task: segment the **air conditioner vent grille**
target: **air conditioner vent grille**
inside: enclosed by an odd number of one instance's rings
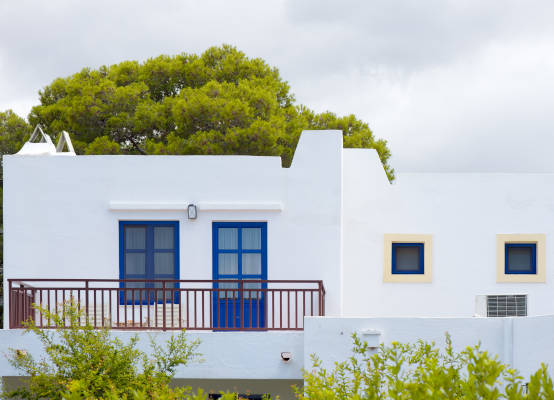
[[[527,295],[487,295],[487,317],[520,317],[527,316]]]

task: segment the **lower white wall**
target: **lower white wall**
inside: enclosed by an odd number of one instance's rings
[[[200,339],[201,343],[198,349],[201,356],[202,361],[193,362],[186,366],[178,369],[175,377],[186,379],[260,379],[264,380],[277,379],[302,379],[301,370],[303,366],[303,333],[297,332],[187,332],[189,340]],[[36,357],[43,354],[41,344],[33,334],[23,334],[23,330],[0,330],[0,376],[15,376],[19,374],[7,361],[5,355],[10,348],[26,350]],[[150,351],[150,342],[149,335],[153,335],[157,343],[164,343],[171,336],[171,332],[141,332],[113,331],[114,335],[118,337],[126,344],[133,335],[138,335],[140,339],[138,347],[146,352]],[[283,362],[280,352],[290,352],[293,356],[289,362]]]
[[[372,329],[381,332],[379,341],[390,345],[391,341],[414,342],[418,340],[433,341],[440,347],[444,347],[446,331],[450,334],[456,351],[461,351],[466,347],[481,343],[482,349],[499,356],[502,361],[510,364],[521,372],[526,379],[540,367],[542,361],[554,367],[554,352],[550,332],[554,332],[554,316],[544,316],[540,317],[516,318],[341,318],[323,317],[307,318],[305,322],[304,351],[305,369],[311,366],[310,355],[315,354],[322,360],[325,367],[331,370],[335,361],[344,361],[351,355],[352,345],[351,335],[356,332],[366,342],[370,338],[360,333]],[[549,373],[554,374],[552,368]]]
[[[524,378],[535,372],[543,361],[554,367],[554,352],[550,332],[554,332],[554,316],[520,318],[361,318],[310,317],[305,319],[305,332],[188,332],[190,339],[201,339],[201,344],[198,350],[202,355],[203,362],[195,362],[177,370],[176,379],[221,381],[226,380],[242,381],[247,380],[302,380],[302,368],[310,369],[311,365],[310,354],[316,354],[327,368],[332,370],[335,361],[344,361],[352,354],[352,333],[357,332],[363,340],[369,340],[362,331],[375,330],[382,332],[378,340],[389,345],[392,341],[413,342],[418,340],[433,341],[440,347],[444,346],[446,331],[451,335],[455,349],[459,351],[480,342],[483,348],[519,370]],[[38,358],[43,352],[37,339],[29,334],[23,334],[21,330],[0,330],[0,354],[5,355],[9,348],[25,349]],[[158,344],[166,341],[172,333],[118,332],[113,334],[125,341],[137,333],[140,337],[139,348],[149,352],[149,334],[154,334]],[[0,359],[0,376],[16,376],[18,372],[9,365],[3,355]],[[292,359],[286,363],[281,360],[281,352],[292,352]]]

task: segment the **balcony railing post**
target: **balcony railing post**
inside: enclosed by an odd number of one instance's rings
[[[320,312],[320,316],[325,316],[325,290],[322,281],[319,281],[320,293],[321,305]]]
[[[20,283],[18,292],[18,296],[20,305],[19,309],[20,309],[18,317],[18,326],[21,327],[23,326],[23,322],[25,318],[26,308],[26,298],[25,291],[20,289],[24,289],[24,285]]]
[[[85,310],[86,316],[85,325],[87,325],[90,323],[89,320],[89,281],[87,280],[85,280]]]
[[[163,302],[162,306],[163,312],[162,323],[163,331],[165,331],[167,330],[166,319],[166,290],[165,292],[166,286],[166,280],[162,281],[163,297]]]
[[[8,291],[9,307],[9,317],[8,315],[9,323],[9,327],[10,329],[14,329],[14,324],[13,320],[14,314],[14,305],[13,294],[12,281],[10,278],[8,281],[8,285],[9,293]]]
[[[245,326],[244,325],[244,298],[245,294],[244,289],[244,284],[240,282],[238,282],[240,301],[240,327],[242,330]],[[252,327],[252,318],[250,318],[250,324]]]

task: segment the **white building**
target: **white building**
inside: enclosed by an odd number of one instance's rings
[[[52,143],[30,144],[21,154],[4,157],[4,329],[0,334],[0,352],[9,347],[39,351],[33,338],[21,335],[20,320],[32,316],[37,324],[48,324],[29,305],[36,302],[53,310],[70,296],[79,301],[95,325],[109,324],[118,335],[157,330],[162,339],[174,329],[186,328],[192,336],[201,337],[204,362],[179,370],[178,379],[216,391],[222,389],[278,394],[284,399],[290,398],[290,384],[302,384],[302,367],[309,367],[309,354],[316,352],[327,362],[346,358],[351,347],[349,332],[359,332],[372,341],[427,339],[442,342],[445,330],[450,332],[459,348],[480,342],[527,374],[544,362],[554,362],[554,350],[546,345],[544,332],[554,328],[554,308],[554,247],[550,245],[554,232],[554,174],[399,174],[394,184],[389,183],[374,149],[343,149],[341,131],[310,131],[302,133],[291,168],[282,168],[279,157],[221,156],[76,156],[56,151]],[[0,375],[8,377],[16,373],[0,359]],[[522,315],[528,318],[475,318]],[[284,362],[280,353],[291,352],[291,360]]]

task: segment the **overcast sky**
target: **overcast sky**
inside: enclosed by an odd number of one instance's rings
[[[55,78],[72,74],[86,66],[95,67],[130,59],[143,60],[156,55],[201,52],[209,46],[225,43],[235,45],[251,57],[261,57],[280,70],[284,79],[289,81],[298,101],[317,111],[329,110],[341,114],[353,113],[370,125],[376,136],[388,140],[393,156],[391,162],[397,171],[524,172],[554,172],[554,11],[554,2],[550,0],[359,0],[221,1],[201,0],[116,1],[0,0],[0,110],[11,109],[24,117],[38,101],[36,92]]]

